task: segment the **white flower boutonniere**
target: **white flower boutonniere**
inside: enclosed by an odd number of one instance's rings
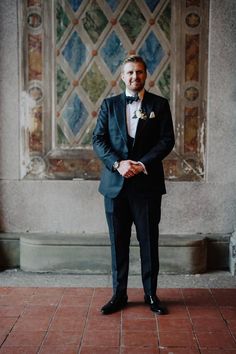
[[[141,108],[139,111],[138,109],[135,113],[134,119],[135,118],[142,119],[142,120],[146,120],[147,119],[147,115],[145,111],[144,113]]]

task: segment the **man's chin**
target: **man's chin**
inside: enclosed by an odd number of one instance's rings
[[[133,87],[132,85],[130,89],[135,92],[138,92],[142,90],[144,86],[138,85],[134,85]]]

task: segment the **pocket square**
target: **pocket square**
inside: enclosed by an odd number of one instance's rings
[[[149,118],[151,118],[149,119],[155,118],[155,113],[152,111],[150,114]]]

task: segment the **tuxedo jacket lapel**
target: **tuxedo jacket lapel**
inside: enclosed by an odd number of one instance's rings
[[[147,117],[147,119],[146,120],[142,119],[139,119],[139,120],[136,132],[135,140],[137,140],[142,133],[143,129],[145,129],[146,126],[148,121],[148,117],[149,117],[151,112],[152,112],[153,107],[153,103],[152,100],[149,99],[149,95],[147,91],[145,91],[141,107],[142,111],[146,113]]]
[[[125,144],[127,144],[127,133],[126,114],[126,104],[125,93],[124,93],[119,96],[117,96],[117,103],[115,106],[116,113],[115,116],[117,120],[117,123],[119,127],[121,134],[124,140]]]

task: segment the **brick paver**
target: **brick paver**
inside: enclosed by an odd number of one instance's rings
[[[236,289],[160,289],[158,294],[169,310],[169,314],[164,316],[158,316],[151,312],[148,306],[144,304],[142,289],[128,289],[129,304],[124,310],[108,316],[103,316],[100,312],[100,308],[111,297],[111,288],[41,288],[0,287],[0,354],[95,354],[99,353],[110,354],[179,354],[236,354]]]

